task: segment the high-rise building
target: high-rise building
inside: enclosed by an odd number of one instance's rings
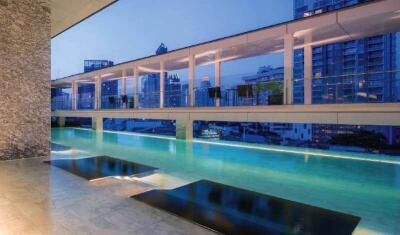
[[[164,54],[168,52],[168,49],[164,43],[161,43],[159,47],[158,47],[156,51],[156,55]]]
[[[79,97],[78,108],[85,109],[90,109],[94,107],[94,96],[95,88],[94,84],[79,85],[78,91]],[[89,72],[104,68],[109,67],[114,65],[113,61],[105,60],[84,60],[84,72]],[[102,96],[118,95],[118,80],[109,81],[103,82],[101,88],[101,92]],[[102,98],[102,106],[106,108],[105,104]]]
[[[94,107],[94,95],[95,85],[93,84],[80,84],[78,88],[78,95],[79,93],[78,100],[78,109],[93,109]]]
[[[141,91],[140,100],[141,107],[152,108],[159,107],[160,83],[160,73],[154,73],[152,74],[148,74],[142,77],[142,87]],[[165,107],[180,107],[180,99],[175,95],[171,94],[176,91],[181,89],[180,86],[180,81],[179,77],[175,76],[168,76],[168,72],[165,72],[164,79],[164,103]],[[156,55],[164,54],[168,52],[168,49],[163,42],[159,46],[156,51]]]
[[[261,82],[279,81],[283,81],[284,75],[283,67],[275,67],[277,68],[270,66],[261,66],[258,70],[256,74],[248,76],[243,77],[244,82],[247,84],[253,84]]]
[[[114,65],[114,63],[113,61],[105,60],[84,60],[84,72],[89,72],[104,68],[109,67]]]
[[[160,78],[160,74],[158,73],[154,73],[152,74],[148,74],[142,77],[142,90],[140,98],[140,106],[146,108],[154,108],[159,107]]]
[[[392,71],[396,69],[396,33],[381,35],[355,40],[315,47],[312,50],[312,66],[313,84],[312,103],[345,103],[368,102],[382,102],[399,101],[400,90],[396,81],[396,74],[388,71]],[[366,0],[294,0],[294,18],[299,18],[306,17],[364,2]],[[360,127],[353,125],[313,125],[311,129],[313,133],[313,142],[318,143],[327,143],[331,136],[338,134],[351,133]],[[303,86],[304,66],[303,50],[299,49],[294,51],[294,103],[303,103]],[[389,140],[389,143],[394,143],[397,137],[392,137],[399,131],[391,127],[378,127],[370,131],[381,133]]]
[[[171,74],[166,78],[165,87],[165,97],[164,101],[165,107],[181,107],[181,98],[182,92],[180,79],[178,75],[176,74]]]
[[[396,65],[396,33],[381,35],[355,40],[315,47],[313,48],[312,53],[313,59],[312,63],[313,85],[312,103],[342,103],[365,102],[387,102],[399,100],[399,89],[395,82],[396,75],[390,71],[394,70]],[[294,0],[294,16],[296,19],[313,15],[349,6],[363,2],[367,0]],[[304,61],[302,49],[295,50],[294,61],[294,103],[303,103],[303,93]]]
[[[283,85],[284,71],[283,67],[262,66],[258,69],[257,74],[246,76],[242,78],[245,83],[246,84],[250,84],[254,85],[260,83],[269,83],[273,81]],[[265,91],[255,91],[255,102],[257,102],[252,105],[259,105],[268,104],[268,96],[269,94],[267,90],[263,90]],[[249,104],[247,105],[251,105],[253,104]]]
[[[195,105],[200,107],[213,106],[214,104],[214,100],[210,98],[209,99],[208,88],[211,87],[211,83],[209,78],[208,76],[204,76],[201,80],[200,83],[200,87],[195,90]]]

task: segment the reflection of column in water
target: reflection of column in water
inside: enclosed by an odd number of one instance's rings
[[[95,137],[96,144],[96,148],[98,148],[102,149],[103,147],[103,134],[105,134],[101,131],[97,131],[99,132],[96,132]]]
[[[304,157],[304,162],[307,163],[308,163],[309,158],[309,154],[305,154]]]
[[[185,159],[187,159],[187,157],[192,157],[193,155],[193,148],[192,143],[191,141],[181,140],[175,140],[177,141],[172,140],[171,139],[170,144],[174,145],[176,153],[184,155]]]
[[[176,155],[174,154],[176,154],[177,146],[176,146],[178,143],[174,141],[169,141],[168,146],[169,153]],[[178,151],[179,153],[179,148]]]

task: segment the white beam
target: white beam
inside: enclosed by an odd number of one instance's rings
[[[299,123],[339,124],[362,125],[379,125],[400,126],[400,106],[396,103],[371,103],[367,105],[358,103],[356,104],[330,104],[308,105],[286,105],[227,107],[222,108],[214,107],[195,108],[187,107],[165,109],[140,109],[133,112],[130,110],[107,110],[95,111],[91,110],[65,111],[61,110],[52,112],[51,116],[76,117],[98,117],[96,116],[115,118],[146,118],[151,119],[174,120],[183,119],[213,121],[252,122],[276,122]]]

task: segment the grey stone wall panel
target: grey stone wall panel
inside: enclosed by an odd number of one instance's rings
[[[50,152],[49,148],[50,136],[50,23],[49,0],[0,0],[0,160],[34,157],[47,157]]]

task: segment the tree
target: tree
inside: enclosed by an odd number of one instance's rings
[[[269,82],[264,82],[256,83],[254,87],[254,88],[256,95],[256,104],[259,105],[259,97],[260,93],[265,92],[263,91],[268,91],[269,99],[271,98],[269,97],[278,97],[282,96],[283,92],[281,83],[277,81],[271,81]]]

